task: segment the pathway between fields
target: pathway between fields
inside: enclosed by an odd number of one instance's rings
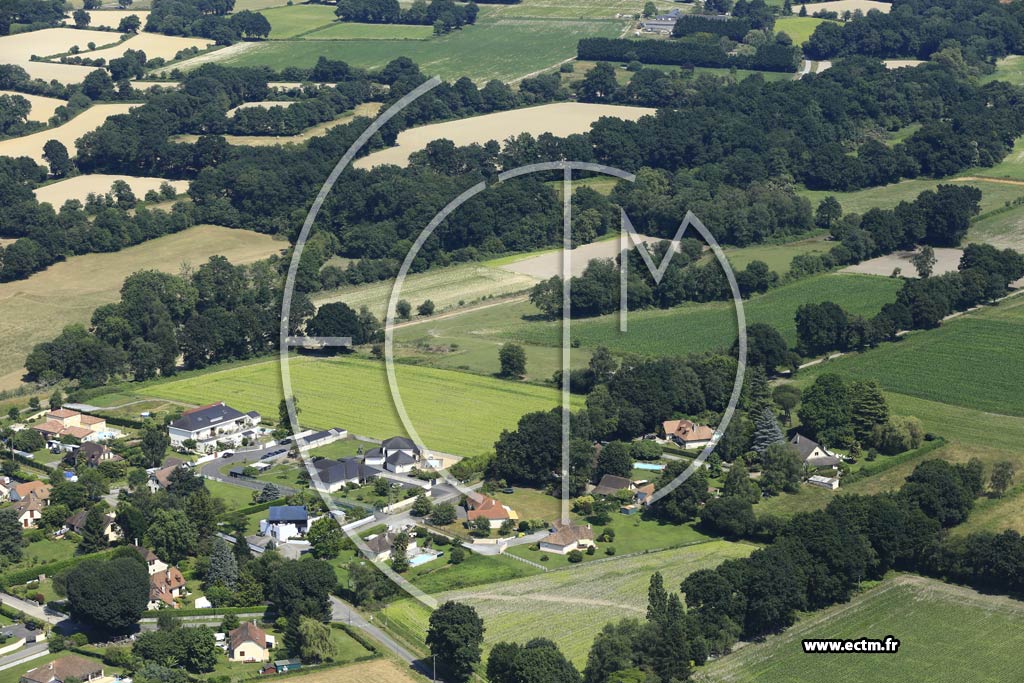
[[[505,601],[522,603],[528,601],[533,601],[593,607],[608,607],[640,613],[646,613],[646,608],[641,608],[635,605],[629,605],[611,601],[592,598],[578,598],[538,594],[516,595],[510,595],[494,593],[469,593],[459,592],[455,594],[460,600],[467,599]]]
[[[964,176],[952,179],[955,181],[990,182],[1000,184],[1004,184],[1018,186],[1024,186],[1024,181],[1008,179],[977,176]]]

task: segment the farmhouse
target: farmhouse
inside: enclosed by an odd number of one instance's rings
[[[826,449],[816,442],[797,433],[790,441],[796,448],[803,464],[807,467],[815,468],[828,467],[834,468],[839,465],[840,459],[826,450]]]
[[[181,571],[176,566],[168,566],[162,571],[150,574],[150,594],[147,609],[152,610],[168,607],[177,608],[176,598],[184,597],[187,593],[185,586],[186,582]]]
[[[581,549],[595,545],[593,529],[588,525],[564,524],[556,521],[552,526],[551,533],[538,543],[541,551],[565,555],[572,551]]]
[[[237,628],[228,632],[228,660],[235,662],[263,662],[269,660],[271,650],[275,644],[275,637],[267,634],[263,629],[258,627],[255,621],[243,623]]]
[[[667,13],[655,16],[650,19],[641,22],[641,31],[648,33],[671,34],[681,13],[678,8],[674,8]]]
[[[260,521],[260,535],[269,536],[279,543],[285,543],[295,538],[305,536],[311,522],[316,520],[311,520],[306,506],[271,506],[268,510],[268,518]]]
[[[105,514],[103,518],[104,522],[103,533],[108,543],[112,543],[122,538],[122,532],[120,528],[116,523],[114,515]],[[65,526],[70,530],[81,535],[85,531],[88,511],[83,509],[68,517],[65,522]]]
[[[475,493],[468,496],[466,501],[467,513],[467,520],[471,523],[481,518],[488,519],[491,529],[500,528],[505,521],[518,521],[519,517],[515,510],[495,499],[479,493]]]
[[[370,551],[370,557],[374,562],[386,561],[390,559],[395,539],[399,532],[389,531],[385,533],[372,535],[365,539],[367,545]],[[407,553],[416,547],[416,539],[410,536],[409,539]]]
[[[63,683],[69,680],[87,682],[104,676],[103,668],[100,662],[73,654],[69,654],[56,659],[49,663],[31,670],[21,676],[18,683]]]
[[[686,449],[706,447],[712,441],[715,432],[711,427],[696,424],[689,420],[682,419],[680,420],[671,420],[663,422],[663,431],[666,439],[673,442]]]
[[[45,412],[45,421],[31,428],[39,432],[49,441],[59,441],[63,438],[67,438],[77,442],[94,441],[99,440],[107,430],[106,419],[85,414],[65,408]]]
[[[168,432],[173,448],[184,450],[188,448],[184,443],[195,444],[193,449],[200,452],[215,452],[218,443],[239,446],[244,438],[254,438],[259,435],[252,428],[261,423],[260,413],[253,411],[243,413],[227,405],[222,401],[186,411],[168,426]]]
[[[313,467],[315,471],[314,485],[317,490],[334,493],[349,483],[360,484],[377,476],[381,470],[366,464],[356,457],[339,460],[326,459],[318,459],[313,462]]]

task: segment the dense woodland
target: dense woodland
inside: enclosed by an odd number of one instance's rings
[[[442,34],[465,25],[471,25],[475,23],[479,8],[475,2],[457,4],[451,0],[430,0],[429,4],[424,0],[417,0],[407,8],[402,8],[397,0],[339,0],[335,14],[344,21],[368,23],[430,25],[435,27],[435,34]]]

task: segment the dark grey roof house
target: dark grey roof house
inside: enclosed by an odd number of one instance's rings
[[[827,451],[826,449],[816,442],[797,433],[789,442],[796,448],[800,458],[804,465],[810,467],[837,467],[841,460]]]

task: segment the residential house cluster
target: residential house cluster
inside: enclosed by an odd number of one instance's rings
[[[257,428],[262,420],[261,415],[254,411],[243,413],[222,402],[218,402],[185,411],[182,416],[168,425],[168,433],[172,447],[180,451],[193,450],[202,453],[213,453],[221,446],[237,447],[245,441],[255,441],[259,435]]]
[[[676,7],[666,13],[655,16],[645,20],[640,23],[641,31],[645,33],[652,33],[668,35],[672,33],[682,12]]]
[[[331,493],[339,490],[349,484],[361,484],[388,473],[399,475],[408,475],[415,469],[434,465],[433,461],[429,461],[424,458],[421,449],[408,438],[396,436],[388,439],[361,455],[337,460],[322,458],[313,461],[314,477],[313,484],[318,490]],[[429,483],[423,482],[422,486],[429,489]]]
[[[13,508],[17,513],[19,522],[24,529],[35,528],[42,515],[42,510],[48,505],[52,488],[49,484],[38,480],[29,482],[8,485],[7,496],[13,504]]]
[[[147,565],[150,581],[150,591],[147,609],[152,610],[168,607],[173,609],[178,607],[177,599],[187,596],[186,581],[181,571],[175,566],[166,564],[154,553],[150,550],[136,545],[136,549]]]
[[[632,480],[628,478],[609,474],[605,474],[596,486],[590,488],[589,493],[596,496],[619,496],[620,492],[628,492],[631,496],[631,502],[624,503],[620,510],[623,514],[633,514],[649,503],[650,497],[655,493],[655,484],[647,480]]]

